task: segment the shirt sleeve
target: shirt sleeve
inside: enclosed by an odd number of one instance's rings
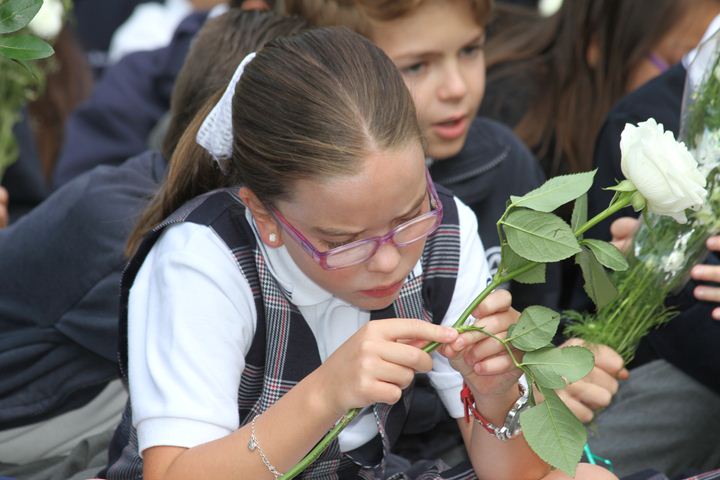
[[[461,236],[460,249],[459,271],[454,292],[446,315],[442,322],[443,325],[452,325],[472,301],[487,285],[492,280],[489,269],[483,245],[478,233],[477,219],[471,209],[455,198],[458,211]],[[427,374],[431,383],[438,393],[449,414],[454,418],[461,418],[464,414],[463,407],[460,397],[463,382],[462,377],[450,364],[447,358],[437,352],[433,352],[433,370]]]
[[[256,327],[256,311],[251,290],[229,249],[210,228],[189,223],[170,227],[161,237],[144,262],[130,291],[128,318],[128,343],[130,394],[133,410],[133,424],[137,430],[140,453],[150,447],[163,445],[189,448],[228,435],[239,427],[237,398],[240,379]]]

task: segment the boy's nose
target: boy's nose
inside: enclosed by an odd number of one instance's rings
[[[455,100],[462,98],[467,94],[467,83],[459,67],[457,64],[447,66],[439,87],[438,94],[439,98],[444,101]]]

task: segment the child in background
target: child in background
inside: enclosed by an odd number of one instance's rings
[[[392,63],[373,44],[348,31],[324,29],[276,40],[242,62],[228,89],[209,114],[197,116],[176,150],[168,180],[135,232],[133,246],[145,234],[123,280],[121,327],[128,337],[121,344],[121,365],[128,378],[132,406],[116,438],[127,441],[120,457],[115,455],[107,478],[273,478],[299,461],[349,408],[367,408],[307,471],[306,476],[384,478],[391,466],[387,460],[405,419],[415,371],[426,371],[453,417],[463,417],[460,390],[465,380],[474,394],[476,406],[493,422],[501,423],[519,397],[518,372],[500,344],[478,334],[459,335],[447,326],[484,286],[488,272],[473,213],[430,179],[411,97]],[[438,461],[409,467],[406,479],[426,474],[426,478],[568,478],[542,463],[520,436],[504,443],[478,425],[458,420],[472,463],[450,468]],[[473,312],[487,330],[502,336],[517,317],[507,293],[495,293]],[[615,478],[604,470],[583,464],[578,471],[580,478]],[[431,357],[416,347],[434,340],[447,344]],[[242,186],[217,190],[184,203],[199,191],[229,184]],[[173,209],[176,213],[153,227]]]

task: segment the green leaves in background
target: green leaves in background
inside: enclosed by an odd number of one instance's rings
[[[579,253],[581,249],[572,230],[562,219],[551,213],[536,212],[528,209],[519,209],[511,212],[502,222],[503,227],[509,246],[515,253],[528,260],[545,263],[559,261]]]
[[[548,308],[541,306],[530,306],[523,311],[517,323],[512,328],[509,340],[513,346],[523,351],[530,352],[547,346],[552,340],[558,328],[560,319],[560,314]]]
[[[15,32],[27,26],[32,19],[38,12],[42,5],[42,0],[0,0],[0,34],[3,34]]]
[[[15,36],[0,37],[0,54],[11,59],[21,61],[34,60],[48,57],[54,54],[54,49],[45,41],[37,37],[30,35],[13,35]]]
[[[558,389],[563,388],[568,384],[579,380],[589,373],[594,365],[594,355],[587,348],[576,346],[562,348],[552,347],[546,347],[525,354],[522,364],[530,369],[538,385],[545,388]]]
[[[613,245],[611,243],[593,239],[588,239],[581,242],[583,246],[588,247],[598,261],[604,266],[615,271],[624,271],[628,269],[629,265],[624,255]]]
[[[521,413],[520,418],[520,424],[526,440],[532,449],[541,459],[571,476],[575,474],[576,467],[582,455],[583,447],[587,438],[586,430],[582,424],[565,405],[553,390],[542,387],[538,387],[545,399],[543,402]]]
[[[587,248],[583,247],[581,252],[575,258],[576,263],[580,266],[584,280],[584,289],[599,310],[615,298],[617,294],[617,290],[611,281],[606,271],[591,251]]]
[[[525,207],[536,211],[548,213],[586,193],[592,185],[596,170],[592,170],[594,171],[555,177],[549,180],[538,188],[528,193],[521,197],[511,196],[511,202],[514,207]]]
[[[26,34],[0,36],[0,55],[19,62],[47,58],[54,53],[53,48],[45,41],[35,36]],[[13,33],[27,26],[40,9],[42,5],[42,0],[0,0],[0,34]]]

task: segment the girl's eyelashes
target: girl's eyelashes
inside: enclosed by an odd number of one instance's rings
[[[349,244],[359,239],[355,237],[340,241],[320,240],[328,250],[340,247]],[[422,211],[422,206],[414,212],[406,216],[399,219],[395,222],[394,228],[402,224],[410,221],[416,218],[421,215]]]
[[[333,242],[327,241],[323,241],[323,242],[328,250],[341,247],[342,246],[346,245],[352,241],[345,241],[337,242],[339,241]]]

